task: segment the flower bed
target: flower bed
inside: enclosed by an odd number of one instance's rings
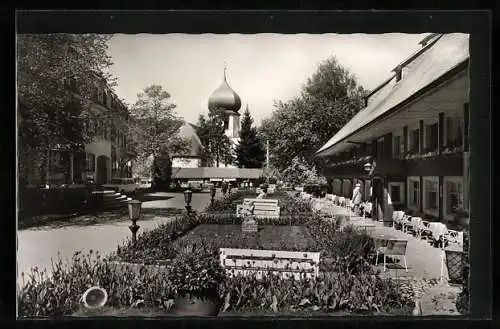
[[[339,232],[337,223],[323,220],[309,211],[298,215],[283,216],[278,219],[263,219],[258,222],[263,228],[255,238],[243,238],[240,229],[241,220],[232,214],[213,213],[179,217],[175,220],[139,235],[134,248],[130,241],[118,247],[117,252],[106,259],[92,259],[75,255],[69,265],[65,265],[60,261],[56,264],[53,276],[46,278],[35,272],[18,295],[19,316],[43,316],[72,315],[80,309],[79,297],[89,287],[97,285],[107,290],[109,298],[107,306],[119,309],[141,305],[147,308],[168,312],[175,299],[186,294],[213,298],[221,304],[223,312],[243,312],[249,315],[259,312],[335,312],[391,314],[408,314],[412,301],[411,297],[398,292],[398,283],[378,277],[367,263],[367,257],[373,246],[373,240],[366,234],[347,227]],[[282,280],[270,275],[257,283],[253,277],[227,277],[219,262],[219,247],[259,248],[285,250],[321,251],[320,276],[316,281],[303,280],[299,281]],[[146,264],[164,264],[160,272],[143,265],[138,271],[118,271],[110,260]],[[289,202],[288,209],[308,209],[300,204],[294,208],[293,202]]]

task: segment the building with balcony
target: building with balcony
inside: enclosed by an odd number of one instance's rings
[[[97,185],[108,183],[112,178],[121,177],[131,177],[131,160],[134,154],[127,148],[127,122],[129,118],[129,113],[127,108],[119,99],[103,79],[96,78],[95,85],[89,108],[83,111],[89,114],[83,127],[90,133],[91,140],[78,151],[67,150],[64,145],[51,150],[47,165],[47,180],[50,185],[78,185],[92,179]],[[73,91],[78,98],[78,83],[73,79],[68,79],[65,83],[68,88]]]
[[[394,68],[389,78],[368,94],[365,100],[366,107],[359,112],[323,146],[316,153],[327,162],[323,173],[332,182],[334,194],[350,197],[355,183],[361,183],[365,198],[373,202],[373,217],[382,220],[391,221],[393,210],[405,210],[419,215],[429,220],[444,221],[451,219],[458,206],[468,208],[469,197],[469,35],[455,33],[450,34],[430,34],[420,42],[421,48]],[[374,170],[369,174],[363,168],[369,162]]]

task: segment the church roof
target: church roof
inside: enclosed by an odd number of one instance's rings
[[[219,87],[215,90],[209,98],[208,104],[208,108],[211,110],[221,108],[225,110],[234,112],[238,112],[241,107],[241,100],[238,94],[231,88],[227,82],[226,75],[226,69],[224,69],[224,73],[223,80]]]
[[[179,155],[173,155],[176,156],[200,156],[200,150],[203,146],[201,141],[196,131],[196,126],[188,122],[184,122],[184,123],[179,129],[179,135],[183,138],[188,139],[192,142],[191,143],[189,151],[185,154]]]

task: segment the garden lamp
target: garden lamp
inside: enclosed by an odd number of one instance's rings
[[[213,207],[215,195],[216,194],[216,190],[215,186],[213,186],[210,188],[211,204]]]
[[[137,200],[130,200],[128,203],[129,217],[132,222],[132,226],[128,226],[132,233],[132,241],[135,246],[136,240],[137,232],[140,227],[136,223],[137,221],[140,217],[142,202]]]
[[[371,163],[367,163],[364,165],[364,169],[366,172],[370,172],[372,167]]]
[[[188,189],[184,191],[184,197],[186,205],[185,207],[189,215],[190,211],[191,213],[191,208],[190,204],[192,199],[192,191]]]

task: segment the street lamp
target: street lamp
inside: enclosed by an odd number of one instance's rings
[[[136,224],[137,221],[140,217],[142,202],[137,200],[130,200],[128,203],[129,217],[133,224],[129,226],[129,228],[132,233],[132,239],[133,245],[135,245],[137,240],[137,232],[140,227],[140,226]]]
[[[191,205],[190,205],[192,198],[192,191],[188,189],[184,191],[184,197],[186,205],[185,207],[187,211],[188,214],[192,213],[191,212]]]
[[[215,195],[216,194],[216,190],[215,186],[212,186],[210,189],[211,202],[211,206],[213,207]]]

